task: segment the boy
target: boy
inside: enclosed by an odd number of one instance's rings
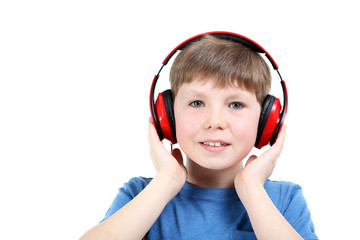
[[[303,197],[299,186],[291,183],[268,181],[283,146],[285,138],[286,126],[283,127],[274,145],[259,157],[251,156],[243,167],[242,161],[250,152],[256,140],[258,125],[262,102],[270,90],[271,80],[269,68],[260,55],[240,43],[208,36],[184,48],[175,60],[170,73],[171,90],[174,97],[174,115],[176,122],[176,138],[186,157],[185,164],[179,149],[174,149],[171,154],[164,148],[151,119],[149,123],[149,136],[150,154],[157,173],[153,179],[139,177],[132,179],[122,187],[102,222],[83,235],[82,239],[141,239],[145,236],[149,239],[301,239],[317,239],[306,203]]]

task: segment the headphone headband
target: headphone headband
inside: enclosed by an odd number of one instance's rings
[[[275,70],[279,69],[278,68],[277,64],[268,52],[256,42],[242,35],[234,33],[221,31],[215,31],[213,32],[209,32],[200,34],[186,40],[180,44],[173,50],[172,50],[164,60],[162,64],[166,65],[173,55],[179,50],[181,50],[190,44],[197,41],[201,40],[204,36],[209,35],[215,36],[215,37],[240,43],[248,47],[252,50],[259,53],[265,53],[265,55],[269,60]]]

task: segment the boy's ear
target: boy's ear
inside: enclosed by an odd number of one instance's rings
[[[156,117],[158,122],[160,126],[157,129],[158,134],[160,139],[163,140],[163,137],[164,138],[170,141],[174,144],[177,143],[176,135],[175,120],[173,106],[173,99],[172,94],[170,89],[168,89],[158,95],[155,106],[156,110]]]
[[[271,95],[267,95],[263,103],[261,111],[260,116],[258,127],[257,138],[256,137],[255,147],[259,149],[268,144],[272,145],[276,141],[278,133],[277,131],[281,116],[280,117],[281,107],[280,100]]]

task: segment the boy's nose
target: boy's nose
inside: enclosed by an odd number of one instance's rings
[[[219,110],[212,111],[209,115],[206,122],[205,123],[205,128],[208,129],[216,130],[217,129],[225,129],[226,127],[226,122],[224,114]]]

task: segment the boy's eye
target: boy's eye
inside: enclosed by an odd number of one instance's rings
[[[203,107],[204,105],[204,103],[202,101],[198,100],[194,101],[192,101],[189,105],[195,108]]]
[[[233,109],[241,109],[243,106],[244,105],[239,102],[234,102],[230,104],[229,107]]]

